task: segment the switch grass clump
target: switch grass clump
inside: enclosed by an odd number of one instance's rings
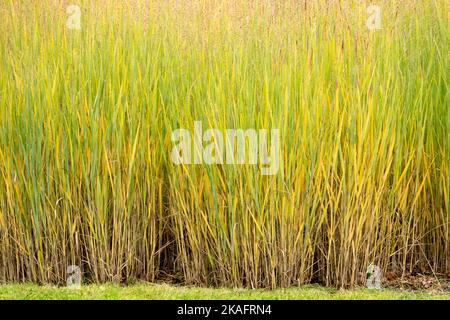
[[[448,3],[443,0],[380,1],[381,29],[368,29],[367,1],[228,1],[222,0],[178,1],[9,1],[0,2],[0,282],[65,283],[69,264],[79,266],[88,282],[175,281],[190,285],[275,288],[314,282],[343,287],[364,284],[367,267],[372,264],[399,276],[418,272],[439,275],[450,273],[449,167],[450,159],[449,62]],[[201,121],[203,128],[272,130],[279,129],[279,167],[276,175],[261,175],[258,165],[173,164],[171,133],[180,128],[192,128],[194,121]],[[66,8],[70,3],[81,7],[80,29],[68,29]]]

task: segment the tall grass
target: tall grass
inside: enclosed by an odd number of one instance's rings
[[[75,1],[82,9],[81,31],[65,28],[67,1],[6,1],[0,3],[0,282],[26,281],[64,283],[67,265],[80,265],[86,277],[93,281],[174,280],[196,285],[278,287],[315,282],[336,286],[351,286],[364,282],[365,269],[371,263],[399,274],[422,272],[437,274],[450,272],[450,209],[449,202],[450,124],[448,70],[449,39],[446,0],[382,2],[382,29],[370,31],[365,27],[367,1],[229,1],[221,0],[179,1]],[[280,170],[275,176],[261,176],[257,165],[174,165],[171,161],[171,131],[181,127],[191,129],[195,120],[201,120],[205,128],[280,128]]]

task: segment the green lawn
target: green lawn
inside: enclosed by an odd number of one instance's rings
[[[442,293],[434,293],[414,291],[382,290],[357,289],[353,290],[338,290],[312,285],[296,288],[272,290],[256,289],[218,289],[183,287],[161,284],[139,284],[123,287],[114,284],[98,285],[89,285],[83,286],[79,289],[73,289],[51,286],[40,286],[32,284],[14,284],[10,285],[0,285],[0,299],[334,299],[338,300],[345,299],[441,299],[450,300],[450,292]]]

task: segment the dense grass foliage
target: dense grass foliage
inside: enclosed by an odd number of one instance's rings
[[[378,1],[382,11],[382,30],[368,30],[365,23],[368,15],[365,1],[228,1],[222,0],[174,1],[70,1],[82,7],[81,30],[67,29],[66,1],[1,1],[0,7],[0,282],[32,281],[42,283],[64,283],[67,265],[81,265],[85,276],[95,282],[170,279],[189,284],[272,288],[314,282],[337,286],[350,286],[364,282],[366,267],[371,263],[396,273],[427,272],[450,273],[449,169],[450,157],[448,65],[449,39],[446,0]],[[171,131],[181,127],[191,129],[196,119],[206,128],[280,129],[280,169],[277,175],[263,177],[256,165],[174,165],[171,161]]]

